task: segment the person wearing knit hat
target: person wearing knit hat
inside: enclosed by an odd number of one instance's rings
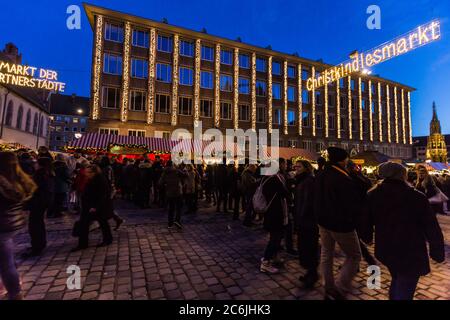
[[[378,167],[378,172],[379,176],[383,179],[392,179],[397,180],[406,181],[407,177],[407,172],[406,168],[402,165],[398,163],[392,162],[387,162],[380,164]]]
[[[432,210],[427,198],[424,194],[408,184],[406,179],[407,173],[406,169],[400,164],[392,162],[387,162],[378,166],[379,174],[384,180],[369,191],[367,198],[367,209],[363,215],[361,221],[363,231],[360,235],[365,243],[371,243],[375,233],[375,256],[377,260],[386,266],[392,278],[389,291],[389,300],[412,300],[420,277],[426,275],[431,272],[429,262],[430,258],[439,263],[445,261],[445,249],[443,235],[435,215]]]
[[[327,150],[329,161],[334,164],[344,161],[349,158],[349,155],[347,151],[341,148],[335,147],[328,147]]]

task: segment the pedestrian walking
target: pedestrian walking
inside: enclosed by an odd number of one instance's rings
[[[186,176],[183,172],[174,166],[171,160],[168,160],[165,168],[162,173],[160,178],[159,185],[164,188],[165,192],[165,197],[167,201],[168,205],[168,228],[172,229],[174,225],[179,229],[182,229],[181,218],[181,212],[183,204],[182,195],[182,188],[184,180]]]
[[[247,168],[243,171],[241,179],[241,184],[243,189],[242,191],[244,195],[246,204],[245,211],[245,215],[243,223],[244,226],[251,227],[253,224],[254,215],[253,206],[253,202],[252,200],[256,190],[259,183],[256,174],[257,168],[256,164],[249,164]]]
[[[55,175],[54,192],[54,200],[52,205],[48,212],[47,217],[56,218],[62,216],[62,212],[67,209],[67,198],[71,183],[72,182],[65,156],[59,152],[56,156],[53,166]]]

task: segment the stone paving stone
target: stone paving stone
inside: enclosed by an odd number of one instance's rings
[[[278,276],[259,273],[259,261],[269,238],[260,225],[250,229],[243,227],[241,222],[233,222],[229,215],[215,213],[213,208],[208,208],[200,201],[201,208],[197,214],[183,217],[185,227],[183,232],[166,230],[166,213],[159,209],[138,210],[132,205],[118,200],[115,210],[128,221],[114,235],[113,245],[103,248],[95,248],[95,244],[101,241],[101,235],[98,229],[91,232],[91,247],[80,252],[68,252],[76,244],[70,234],[72,225],[77,217],[68,215],[48,222],[48,248],[41,257],[17,261],[21,276],[24,295],[26,299],[231,299],[323,299],[323,289],[319,284],[313,290],[307,291],[299,288],[298,276],[305,274],[297,260],[281,254],[286,261]],[[431,263],[432,273],[420,279],[415,299],[450,299],[450,248],[446,245],[447,259],[443,264]],[[391,277],[382,265],[382,290],[369,290],[366,286],[366,263],[361,263],[361,271],[352,282],[355,289],[349,299],[386,300]],[[69,265],[78,265],[81,269],[82,290],[68,290],[66,286],[67,276],[66,270]],[[15,240],[17,257],[30,244],[26,231],[18,233]],[[438,216],[447,242],[450,238],[450,217]],[[342,252],[338,250],[334,267],[336,273],[344,260]]]

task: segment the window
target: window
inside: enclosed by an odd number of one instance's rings
[[[59,122],[63,121],[63,117],[61,116],[56,116],[56,121]]]
[[[333,115],[329,115],[328,120],[329,129],[331,130],[335,130],[335,116]]]
[[[20,130],[22,129],[23,112],[23,107],[21,104],[18,110],[16,121],[16,128]]]
[[[351,105],[352,111],[356,111],[358,104],[357,98],[353,97],[351,101]]]
[[[365,87],[366,89],[365,82],[363,81],[361,81],[361,88],[362,92],[365,92]]]
[[[316,126],[318,129],[322,129],[323,127],[323,115],[321,114],[316,114]]]
[[[239,121],[249,121],[250,119],[250,110],[249,105],[244,104],[240,104],[239,107]]]
[[[305,127],[310,127],[310,119],[309,112],[307,111],[303,111],[302,114],[302,126]]]
[[[262,72],[266,72],[266,59],[262,58],[257,58],[256,61],[256,71]]]
[[[72,128],[73,132],[77,132],[78,130],[78,128],[76,127],[74,127]]]
[[[273,61],[272,64],[272,74],[275,75],[281,75],[281,63],[279,62]]]
[[[346,105],[347,105],[346,101],[347,101],[345,97],[343,96],[341,96],[340,99],[340,107],[341,109],[345,109]]]
[[[279,99],[277,100],[281,99],[281,84],[277,83],[273,83],[272,88],[272,94],[274,99]]]
[[[308,104],[309,102],[309,92],[305,89],[303,89],[302,92],[302,103],[304,103]]]
[[[221,74],[220,77],[220,90],[222,91],[226,91],[231,92],[232,90],[232,77],[228,75],[225,75]]]
[[[351,90],[354,90],[355,88],[355,80],[353,79],[351,79],[351,84],[350,82],[351,86],[350,84],[351,87]]]
[[[239,77],[239,85],[238,83],[239,89],[239,93],[242,94],[249,94],[250,90],[250,86],[249,79],[247,78]]]
[[[288,142],[288,147],[292,147],[293,148],[297,147],[297,140],[293,139],[289,139]]]
[[[213,101],[211,100],[200,100],[200,116],[203,117],[212,117],[212,109]]]
[[[189,116],[192,115],[192,98],[188,97],[179,97],[179,107],[178,105],[180,115],[185,115]]]
[[[87,129],[83,127],[81,128],[80,129],[81,132],[85,132],[86,130]]]
[[[315,97],[316,103],[317,105],[321,105],[322,103],[322,96],[320,91],[316,91],[315,93]]]
[[[232,52],[229,50],[221,50],[221,62],[222,64],[231,65],[232,63]]]
[[[362,110],[365,111],[366,111],[366,102],[363,98],[361,101],[362,105],[360,106],[362,106]]]
[[[182,40],[181,42],[180,40],[180,45],[179,52],[180,50],[180,55],[189,57],[193,57],[194,47],[193,43],[191,42]]]
[[[371,86],[371,90],[372,94],[375,94],[376,92],[376,88],[374,84],[372,82]]]
[[[265,97],[267,92],[266,89],[266,82],[261,80],[257,80],[256,83],[256,95],[258,96]]]
[[[296,123],[296,114],[294,110],[288,110],[287,115],[288,125],[290,126],[294,126]]]
[[[240,54],[239,57],[239,67],[242,68],[248,69],[250,66],[250,60],[249,55],[245,54]]]
[[[200,84],[201,88],[212,89],[213,87],[213,76],[212,72],[206,71],[201,71],[201,73],[200,78],[201,76]]]
[[[74,123],[78,123],[79,121],[79,119],[77,118],[72,118],[72,122]]]
[[[81,124],[84,125],[85,125],[87,121],[86,118],[81,118],[80,121]]]
[[[64,120],[65,123],[67,124],[71,123],[71,117],[65,117]]]
[[[156,69],[156,80],[159,81],[169,83],[171,82],[171,66],[166,64],[158,63],[157,62]]]
[[[340,88],[344,88],[345,87],[344,78],[340,78],[339,81],[339,86]]]
[[[227,102],[221,102],[220,105],[220,118],[223,119],[230,120],[231,118],[231,103]]]
[[[133,30],[132,39],[132,45],[135,46],[139,47],[148,48],[149,46],[149,33],[145,31],[137,30]]]
[[[193,70],[189,68],[181,67],[180,66],[179,73],[179,81],[181,85],[183,85],[192,86],[193,80]]]
[[[26,120],[25,131],[29,132],[30,131],[31,121],[31,111],[29,110],[27,111]]]
[[[312,141],[302,141],[302,147],[303,149],[311,151],[312,149]]]
[[[367,133],[368,131],[368,121],[364,119],[362,123],[363,127],[363,133]]]
[[[341,131],[345,131],[347,126],[346,123],[347,125],[347,119],[343,117],[341,117],[340,120],[340,127]]]
[[[353,118],[351,119],[352,127],[352,132],[356,132],[357,130],[357,122],[355,118]]]
[[[106,23],[105,26],[105,40],[106,40],[123,43],[123,29],[121,26],[109,23]]]
[[[304,69],[302,69],[302,80],[307,80],[309,76],[309,74],[308,70]]]
[[[265,106],[257,106],[256,115],[256,122],[262,123],[266,122],[266,110]]]
[[[128,130],[128,136],[141,137],[145,137],[145,132],[146,134],[145,130]]]
[[[13,102],[10,100],[7,107],[5,121],[5,125],[10,126],[12,126],[13,112]]]
[[[329,94],[328,97],[328,104],[330,107],[334,107],[335,105],[335,96],[333,94]]]
[[[119,108],[120,102],[120,89],[115,87],[103,87],[102,100],[102,107],[105,108],[112,108],[116,109]]]
[[[287,74],[288,78],[295,78],[296,74],[296,71],[295,66],[288,66],[288,72]]]
[[[158,35],[157,40],[157,49],[158,51],[167,52],[169,53],[172,52],[172,38],[167,36]]]
[[[109,74],[117,75],[121,75],[122,73],[122,56],[113,54],[107,53],[104,54],[104,59],[103,72]]]
[[[158,113],[169,113],[170,107],[170,96],[168,95],[160,94],[156,94],[156,100],[155,104],[156,106],[155,111]]]
[[[144,79],[148,77],[148,61],[143,59],[132,58],[131,61],[131,77]]]
[[[69,127],[64,127],[64,131],[67,132],[69,132],[70,127],[69,129]]]
[[[146,99],[147,97],[146,92],[142,91],[135,90],[131,90],[130,93],[130,110],[137,111],[145,111],[146,109]]]
[[[371,111],[374,115],[375,113],[375,103],[373,100],[371,103]]]
[[[108,128],[99,128],[99,133],[102,134],[118,135],[119,134],[119,130],[118,129]]]
[[[277,125],[281,125],[282,123],[282,114],[281,109],[274,109],[273,118],[273,123]]]
[[[295,87],[290,86],[289,85],[287,89],[287,93],[288,101],[291,102],[295,102],[296,100],[295,95],[295,91],[296,93]]]
[[[214,57],[214,51],[212,47],[206,46],[202,46],[201,49],[201,59],[204,60],[209,61],[213,61]]]

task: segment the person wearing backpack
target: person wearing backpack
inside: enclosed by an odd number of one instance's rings
[[[290,197],[290,193],[287,187],[285,178],[282,172],[286,171],[286,161],[283,157],[278,160],[279,166],[279,170],[277,174],[268,177],[264,177],[259,188],[255,194],[256,198],[262,194],[265,201],[257,201],[260,202],[265,202],[266,206],[264,214],[264,229],[269,232],[270,238],[265,250],[264,256],[261,260],[260,270],[261,272],[274,274],[279,272],[279,268],[275,267],[277,255],[280,249],[282,238],[284,237],[286,225],[288,224],[288,213],[287,202]],[[254,206],[256,203],[255,198],[254,196],[253,202]]]

